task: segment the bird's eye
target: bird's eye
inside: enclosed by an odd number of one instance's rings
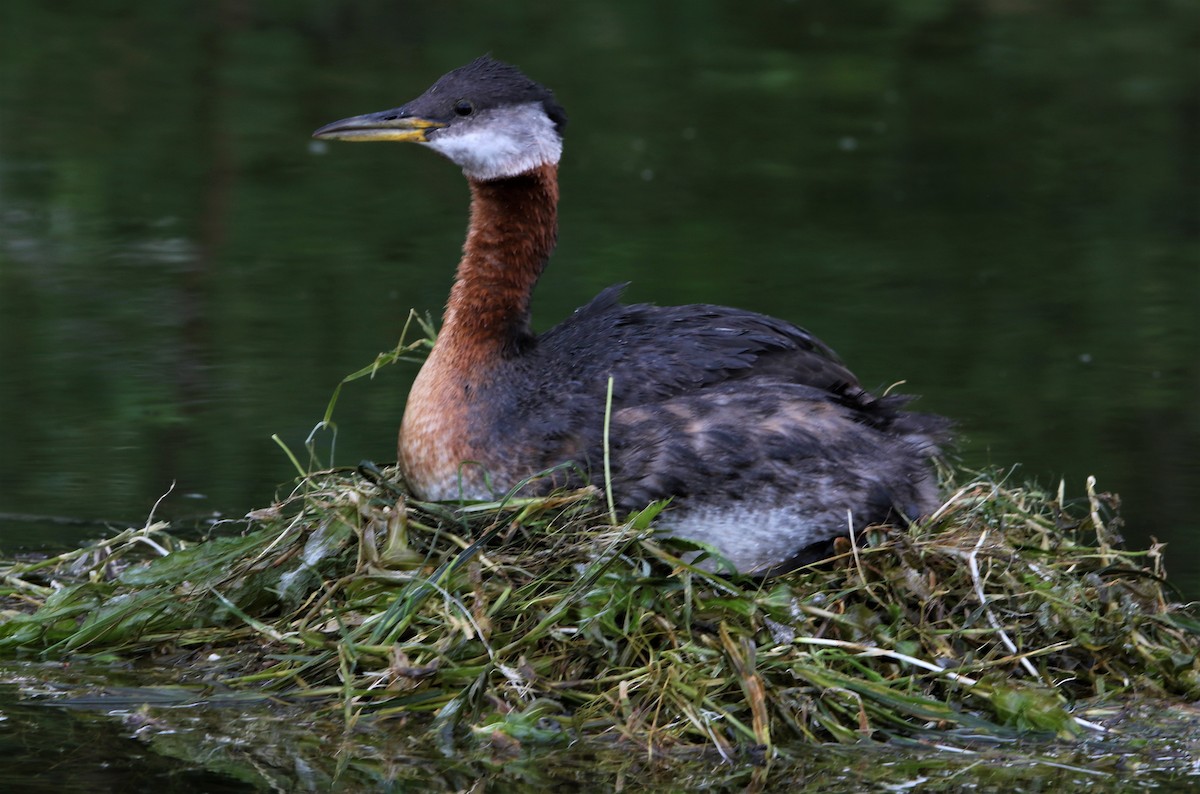
[[[472,103],[468,100],[463,99],[457,102],[454,107],[454,112],[459,116],[469,116],[474,110]]]

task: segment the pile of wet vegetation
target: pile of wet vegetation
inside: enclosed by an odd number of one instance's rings
[[[946,482],[948,499],[932,518],[915,526],[870,529],[829,561],[764,581],[721,570],[720,561],[694,545],[653,535],[653,518],[663,504],[617,521],[594,490],[476,504],[426,504],[409,497],[395,470],[363,466],[304,475],[286,497],[236,524],[219,524],[207,538],[186,542],[160,521],[52,558],[4,562],[0,650],[11,657],[109,661],[166,671],[176,684],[202,684],[204,691],[304,704],[305,718],[350,726],[403,721],[406,732],[446,748],[466,737],[503,750],[609,740],[658,754],[702,749],[725,758],[766,759],[817,743],[856,743],[866,739],[950,743],[968,737],[1030,735],[1075,737],[1103,730],[1104,706],[1131,694],[1178,700],[1200,697],[1200,625],[1166,585],[1160,546],[1137,552],[1121,548],[1114,499],[1088,486],[1079,499],[981,474]]]

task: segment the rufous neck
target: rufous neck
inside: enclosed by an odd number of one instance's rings
[[[439,343],[470,347],[492,355],[517,351],[532,338],[529,323],[531,294],[556,244],[558,191],[557,164],[546,164],[520,175],[489,181],[470,180],[472,198],[469,230],[439,336]]]

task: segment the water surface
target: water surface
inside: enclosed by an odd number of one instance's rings
[[[822,336],[871,387],[896,383],[960,423],[964,463],[996,466],[1080,496],[1088,474],[1123,497],[1130,542],[1169,541],[1168,564],[1189,593],[1200,593],[1200,461],[1200,243],[1200,11],[1193,3],[1119,4],[922,3],[917,6],[628,2],[544,12],[518,4],[210,3],[185,11],[148,1],[101,7],[12,1],[0,13],[0,512],[4,549],[68,542],[98,529],[13,518],[14,513],[139,523],[174,482],[158,514],[178,518],[240,514],[265,504],[294,471],[270,435],[299,450],[341,377],[395,344],[409,308],[439,313],[465,228],[467,193],[457,170],[419,147],[319,145],[307,137],[322,122],[407,101],[442,72],[488,50],[552,85],[568,111],[560,248],[536,296],[535,323],[545,329],[610,282],[629,281],[632,300],[729,303],[786,317]],[[396,367],[348,388],[337,411],[336,450],[323,435],[323,455],[341,463],[393,460],[395,433],[413,368]]]
[[[442,72],[489,50],[553,86],[568,111],[560,248],[535,298],[536,325],[545,329],[610,282],[630,281],[634,301],[729,303],[785,317],[821,335],[874,388],[902,380],[923,407],[959,421],[965,465],[998,467],[1080,497],[1088,474],[1122,496],[1130,543],[1165,540],[1172,577],[1193,597],[1200,593],[1200,402],[1200,7],[1190,0],[1135,3],[942,2],[829,4],[688,2],[587,4],[334,2],[93,3],[8,0],[0,8],[0,551],[63,545],[103,532],[101,521],[141,523],[163,492],[157,515],[187,521],[261,508],[295,472],[270,435],[299,451],[341,378],[395,344],[410,308],[439,313],[465,229],[467,191],[456,169],[417,147],[316,145],[308,136],[321,123],[406,102]],[[340,463],[393,460],[395,433],[414,368],[397,366],[347,388],[336,411],[337,435],[320,435],[321,455]],[[9,755],[15,780],[36,779],[42,765],[67,763],[38,741],[94,746],[99,728],[57,721],[5,702],[23,726]],[[165,773],[124,737],[100,755],[72,754],[72,774],[94,783],[105,768],[116,787]]]

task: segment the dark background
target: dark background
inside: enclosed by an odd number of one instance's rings
[[[996,467],[1080,498],[1088,474],[1123,497],[1129,542],[1168,541],[1167,564],[1187,592],[1200,593],[1200,403],[1200,7],[1194,2],[698,2],[559,4],[476,2],[5,2],[0,7],[0,514],[0,548],[66,543],[101,531],[19,518],[15,513],[141,523],[160,494],[177,483],[158,515],[185,520],[262,508],[295,473],[272,433],[299,454],[340,379],[395,345],[409,308],[440,313],[466,224],[467,192],[457,169],[418,147],[325,145],[309,140],[311,129],[340,117],[395,106],[415,96],[443,72],[489,50],[551,86],[568,111],[560,248],[535,298],[535,324],[547,328],[608,283],[630,280],[632,300],[729,303],[783,316],[821,335],[872,388],[897,382],[961,424],[965,464]],[[394,460],[395,433],[415,366],[400,365],[346,387],[336,412],[337,433],[318,436],[322,458]]]

